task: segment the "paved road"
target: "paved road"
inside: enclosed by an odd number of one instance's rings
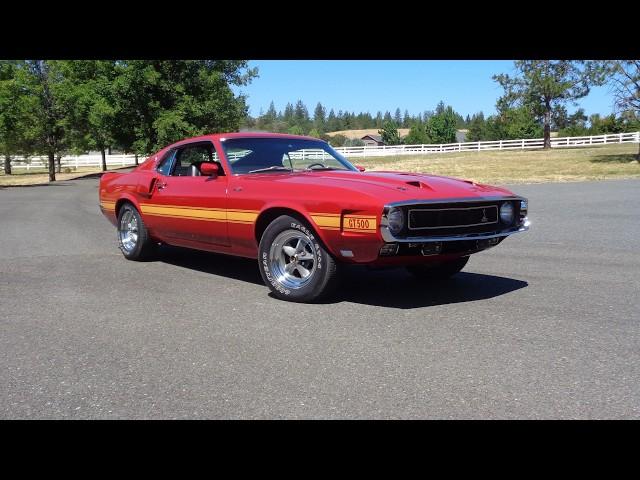
[[[160,261],[143,263],[127,262],[116,248],[114,228],[97,212],[97,179],[84,179],[40,187],[0,189],[0,418],[640,418],[640,181],[621,181],[517,186],[513,190],[530,198],[531,232],[514,236],[495,249],[473,256],[464,273],[434,289],[421,288],[403,270],[370,272],[353,268],[348,274],[348,289],[331,304],[305,306],[271,299],[254,262],[179,249],[165,249]]]

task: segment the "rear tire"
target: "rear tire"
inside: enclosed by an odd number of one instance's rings
[[[435,281],[449,278],[458,273],[463,269],[469,260],[469,255],[440,264],[432,266],[426,265],[414,265],[406,267],[409,272],[417,278],[424,281]]]
[[[263,280],[277,298],[294,302],[313,302],[329,296],[337,287],[339,279],[339,265],[329,253],[315,233],[306,222],[287,215],[283,215],[273,220],[265,230],[259,243],[259,269]]]
[[[131,203],[126,203],[120,210],[118,216],[118,241],[119,247],[125,258],[129,260],[140,261],[149,259],[156,253],[157,245],[149,236],[148,231],[141,216],[135,207]]]

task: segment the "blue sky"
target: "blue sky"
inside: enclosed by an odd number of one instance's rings
[[[266,112],[272,99],[277,110],[283,110],[287,103],[301,99],[307,106],[311,115],[319,100],[328,110],[332,108],[357,112],[368,111],[374,116],[379,109],[383,114],[387,109],[393,114],[396,108],[406,109],[413,115],[426,110],[433,110],[441,99],[464,116],[482,111],[487,115],[495,112],[495,101],[503,93],[498,84],[491,79],[492,74],[513,72],[513,62],[504,60],[432,61],[305,60],[273,60],[249,61],[251,67],[259,67],[259,76],[249,85],[236,89],[247,95],[251,116],[257,116],[261,109]],[[579,101],[579,107],[584,108],[587,114],[598,113],[605,115],[613,112],[613,100],[608,87],[593,88],[588,96]],[[578,108],[569,105],[567,109],[571,112]]]

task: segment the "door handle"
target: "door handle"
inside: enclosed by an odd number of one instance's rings
[[[161,190],[167,187],[167,183],[160,180],[157,183],[157,189],[160,190]]]

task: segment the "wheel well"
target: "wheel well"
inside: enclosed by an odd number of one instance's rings
[[[259,243],[263,233],[271,222],[280,216],[284,215],[288,215],[308,223],[302,214],[293,209],[281,207],[273,207],[275,208],[270,208],[262,212],[257,219],[255,225],[255,238],[257,243]]]
[[[118,218],[120,210],[124,205],[128,203],[132,205],[135,209],[135,205],[129,200],[125,198],[126,199],[119,199],[116,203],[115,208],[115,212],[116,218]]]

